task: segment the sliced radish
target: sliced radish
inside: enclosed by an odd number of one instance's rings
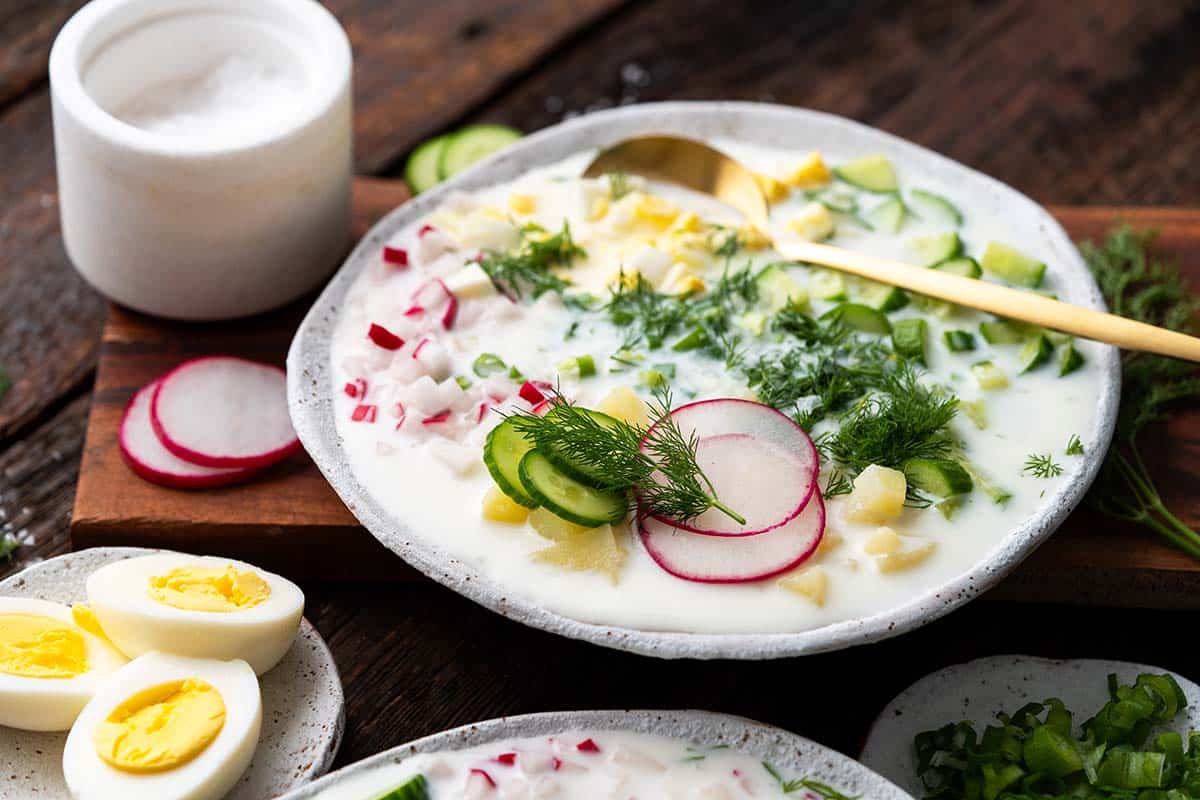
[[[671,415],[684,437],[697,436],[697,460],[722,503],[745,517],[747,521],[741,525],[714,507],[688,523],[679,523],[664,517],[656,517],[660,522],[693,532],[713,536],[748,536],[765,533],[786,524],[802,512],[816,491],[819,462],[817,451],[808,435],[791,419],[770,406],[747,400],[728,398],[693,402],[676,408]]]
[[[819,493],[814,493],[802,513],[784,525],[759,535],[737,537],[704,535],[681,529],[652,517],[641,519],[639,526],[642,542],[650,556],[668,573],[685,580],[708,583],[741,583],[763,580],[794,568],[810,557],[820,543],[825,528],[825,508]]]
[[[160,381],[156,381],[139,389],[126,407],[119,433],[120,450],[126,462],[135,473],[147,481],[169,487],[187,489],[209,488],[227,485],[247,479],[257,473],[257,469],[215,469],[195,465],[179,458],[166,449],[155,433],[151,421],[151,407],[153,395]]]
[[[421,421],[423,425],[434,425],[446,423],[449,419],[451,414],[450,410],[447,409],[425,418]]]
[[[213,356],[192,360],[177,367],[162,378],[152,398],[151,421],[155,432],[165,447],[178,457],[197,465],[218,468],[264,467],[286,458],[301,447],[288,418],[285,371],[276,367],[229,356]]]
[[[382,325],[372,323],[368,331],[368,338],[375,344],[382,349],[394,351],[400,349],[404,344],[404,340],[399,336],[390,331]]]

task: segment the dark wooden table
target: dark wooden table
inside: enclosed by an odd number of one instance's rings
[[[1052,0],[749,2],[722,0],[545,0],[483,3],[472,0],[327,0],[351,34],[356,60],[357,164],[363,174],[395,176],[415,142],[455,124],[486,119],[535,130],[572,114],[616,104],[673,98],[768,100],[822,109],[853,117],[927,145],[1004,180],[1047,204],[1197,205],[1200,194],[1200,4],[1181,0]],[[831,655],[763,663],[653,661],[560,639],[508,622],[433,584],[361,585],[309,583],[309,615],[333,648],[346,687],[348,724],[340,765],[439,729],[504,714],[560,709],[610,707],[700,707],[741,714],[779,724],[855,755],[870,718],[898,689],[932,669],[967,658],[1006,652],[1133,659],[1200,676],[1193,635],[1196,614],[978,603],[904,638]],[[0,365],[14,383],[0,402],[0,528],[25,542],[0,575],[68,549],[67,530],[104,304],[71,270],[59,240],[46,69],[49,42],[80,0],[1,0],[0,5]]]

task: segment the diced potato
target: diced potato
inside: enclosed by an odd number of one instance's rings
[[[808,598],[816,605],[820,607],[824,607],[828,589],[828,575],[822,566],[812,566],[797,572],[791,573],[778,581],[778,585],[782,588]]]
[[[608,198],[603,196],[595,198],[589,211],[588,217],[589,221],[597,221],[602,219],[608,214],[610,207],[610,202]]]
[[[831,173],[820,153],[814,151],[805,156],[797,165],[784,179],[786,183],[795,188],[810,188],[828,183],[831,179]]]
[[[472,299],[486,297],[498,294],[494,283],[478,263],[470,263],[457,272],[445,278],[445,286],[459,299]]]
[[[563,521],[561,526],[550,524],[540,519],[534,526],[538,533],[556,542],[552,546],[534,552],[530,557],[534,562],[548,564],[575,571],[594,571],[608,575],[612,583],[616,583],[625,558],[625,551],[618,539],[628,534],[625,526],[604,525],[594,528],[585,528]],[[537,513],[540,509],[530,515],[532,524]]]
[[[928,558],[934,551],[936,547],[935,542],[914,537],[902,536],[902,547],[895,552],[877,556],[875,560],[880,573],[888,574],[909,569],[918,565]]]
[[[617,386],[597,404],[597,410],[632,425],[645,426],[649,425],[649,414],[647,405],[630,386]]]
[[[672,225],[680,214],[679,207],[667,199],[654,195],[640,193],[633,206],[634,212],[634,217],[638,220],[653,226],[661,230],[665,230]]]
[[[523,524],[529,516],[530,510],[514,501],[506,495],[497,487],[493,485],[484,496],[482,513],[484,518],[493,521],[514,524]]]
[[[882,524],[898,516],[902,511],[906,495],[907,486],[904,472],[873,464],[862,471],[854,481],[854,488],[848,497],[845,515],[848,520],[859,522]]]
[[[508,205],[511,211],[518,214],[526,215],[533,214],[537,205],[535,197],[527,194],[511,194],[508,199]]]
[[[775,203],[785,199],[789,193],[789,186],[771,176],[759,173],[754,175],[764,195],[769,203]]]
[[[867,555],[887,555],[896,553],[901,549],[902,545],[901,537],[891,527],[881,526],[876,531],[866,542],[863,549]]]
[[[544,508],[538,508],[528,513],[529,522],[535,531],[544,538],[559,542],[568,541],[589,529],[585,527],[560,518]]]
[[[821,540],[814,554],[814,557],[820,557],[837,548],[844,541],[841,535],[831,530],[827,527],[824,532]]]
[[[832,214],[822,203],[812,202],[802,207],[795,217],[788,222],[789,229],[803,239],[807,241],[821,241],[834,234],[835,224]]]

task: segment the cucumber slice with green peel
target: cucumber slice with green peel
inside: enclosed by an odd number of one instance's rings
[[[376,800],[430,800],[430,796],[427,782],[423,775],[416,775],[397,787],[373,799]]]
[[[1047,329],[1043,331],[1051,343],[1057,346],[1069,343],[1073,341],[1073,337],[1069,334],[1058,331]]]
[[[806,199],[819,203],[824,206],[830,211],[846,215],[855,215],[858,211],[858,201],[852,192],[838,187],[816,190],[809,190],[804,193]]]
[[[997,319],[997,320],[981,322],[979,328],[981,336],[989,343],[995,345],[1018,344],[1026,341],[1029,336],[1029,331],[1027,327],[1019,323],[1015,323],[1007,320]]]
[[[755,278],[759,300],[769,311],[773,312],[785,307],[805,308],[809,301],[809,292],[793,279],[782,264],[769,264],[761,270]]]
[[[971,365],[971,371],[982,389],[989,390],[997,390],[1006,388],[1009,384],[1007,375],[991,361],[982,361]]]
[[[881,311],[866,305],[855,303],[843,302],[827,311],[821,316],[822,320],[838,320],[851,329],[871,334],[886,335],[891,333],[892,327],[887,317]]]
[[[920,318],[911,318],[897,321],[892,328],[892,339],[894,351],[903,358],[913,361],[923,366],[926,366],[925,344],[927,337],[928,326],[925,320]]]
[[[962,251],[962,241],[956,232],[946,232],[913,238],[908,242],[908,246],[921,260],[922,265],[932,267],[959,256]]]
[[[975,339],[973,334],[967,331],[959,330],[947,330],[943,332],[943,339],[948,349],[954,352],[960,352],[973,351],[976,347]]]
[[[846,289],[846,283],[844,277],[839,273],[826,270],[814,270],[810,276],[808,290],[811,296],[820,300],[833,301],[842,301],[847,298]]]
[[[1061,349],[1059,357],[1059,377],[1065,376],[1081,368],[1085,362],[1083,357],[1075,347],[1072,341],[1068,341]]]
[[[892,197],[875,206],[862,215],[862,219],[874,230],[879,232],[893,234],[898,232],[903,222],[906,212],[905,206],[899,198]]]
[[[556,448],[544,448],[539,450],[550,462],[556,468],[571,478],[588,486],[599,489],[607,489],[610,485],[610,477],[592,465],[580,463]],[[610,428],[622,424],[619,420],[602,412],[577,407],[573,409],[584,413],[603,428]],[[562,415],[561,409],[550,409],[546,416],[547,420],[559,419]]]
[[[439,179],[445,180],[522,137],[522,132],[508,126],[491,124],[479,124],[465,127],[450,135],[441,154],[438,167]]]
[[[967,257],[959,256],[934,264],[932,268],[965,277],[972,278],[980,278],[982,275],[982,271],[979,265],[973,258]]]
[[[985,430],[988,426],[988,420],[985,403],[982,399],[967,401],[959,399],[959,408],[964,414],[975,426],[978,430]]]
[[[910,301],[908,293],[898,287],[879,284],[866,288],[861,295],[866,304],[882,312],[887,313],[898,310],[908,305]]]
[[[889,159],[881,154],[872,154],[851,161],[834,168],[833,172],[840,180],[862,189],[877,193],[892,193],[898,191],[898,183],[893,166]]]
[[[1012,284],[1030,288],[1038,288],[1043,280],[1046,268],[1045,264],[1030,257],[1009,246],[996,242],[989,242],[980,260],[981,266],[984,271]]]
[[[1053,352],[1053,346],[1045,335],[1039,333],[1028,340],[1018,353],[1018,361],[1020,366],[1019,373],[1023,374],[1031,371],[1048,362]]]
[[[500,490],[516,503],[529,508],[537,508],[538,502],[524,488],[519,472],[519,465],[524,456],[533,449],[533,445],[515,426],[512,419],[507,419],[498,425],[489,433],[483,448],[483,459],[486,467]]]
[[[404,171],[404,177],[414,195],[418,194],[431,188],[441,181],[439,168],[443,152],[450,138],[450,134],[445,134],[426,141],[417,146],[407,160]]]
[[[607,492],[593,488],[575,480],[557,468],[544,454],[537,450],[529,450],[520,461],[519,474],[525,491],[543,507],[560,518],[588,528],[618,522],[624,518],[628,510],[628,497],[623,493]]]
[[[969,473],[956,461],[949,459],[912,458],[904,462],[902,466],[908,485],[930,495],[941,498],[947,498],[970,493],[975,486]]]
[[[921,189],[914,189],[910,192],[909,205],[913,212],[922,220],[936,224],[946,225],[957,227],[963,223],[963,215],[957,207],[943,196]]]

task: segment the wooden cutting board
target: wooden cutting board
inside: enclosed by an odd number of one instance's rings
[[[181,361],[200,354],[231,353],[282,365],[293,333],[313,298],[309,296],[282,310],[243,321],[206,324],[169,323],[112,306],[104,329],[71,529],[74,546],[140,545],[226,555],[255,562],[298,578],[357,579],[415,579],[420,577],[361,528],[303,453],[247,485],[199,492],[163,489],[136,478],[123,462],[115,439],[123,408],[134,391]],[[1081,511],[989,596],[1018,600],[1156,607],[1200,607],[1200,565],[1138,529]],[[1180,261],[1194,284],[1200,286],[1200,209],[1077,207],[1050,208],[1074,238],[1097,238],[1119,221],[1159,230],[1161,250]],[[1200,414],[1187,411],[1164,428],[1147,433],[1145,447],[1167,504],[1189,524],[1200,524]],[[360,178],[355,185],[356,236],[408,197],[401,183]]]

